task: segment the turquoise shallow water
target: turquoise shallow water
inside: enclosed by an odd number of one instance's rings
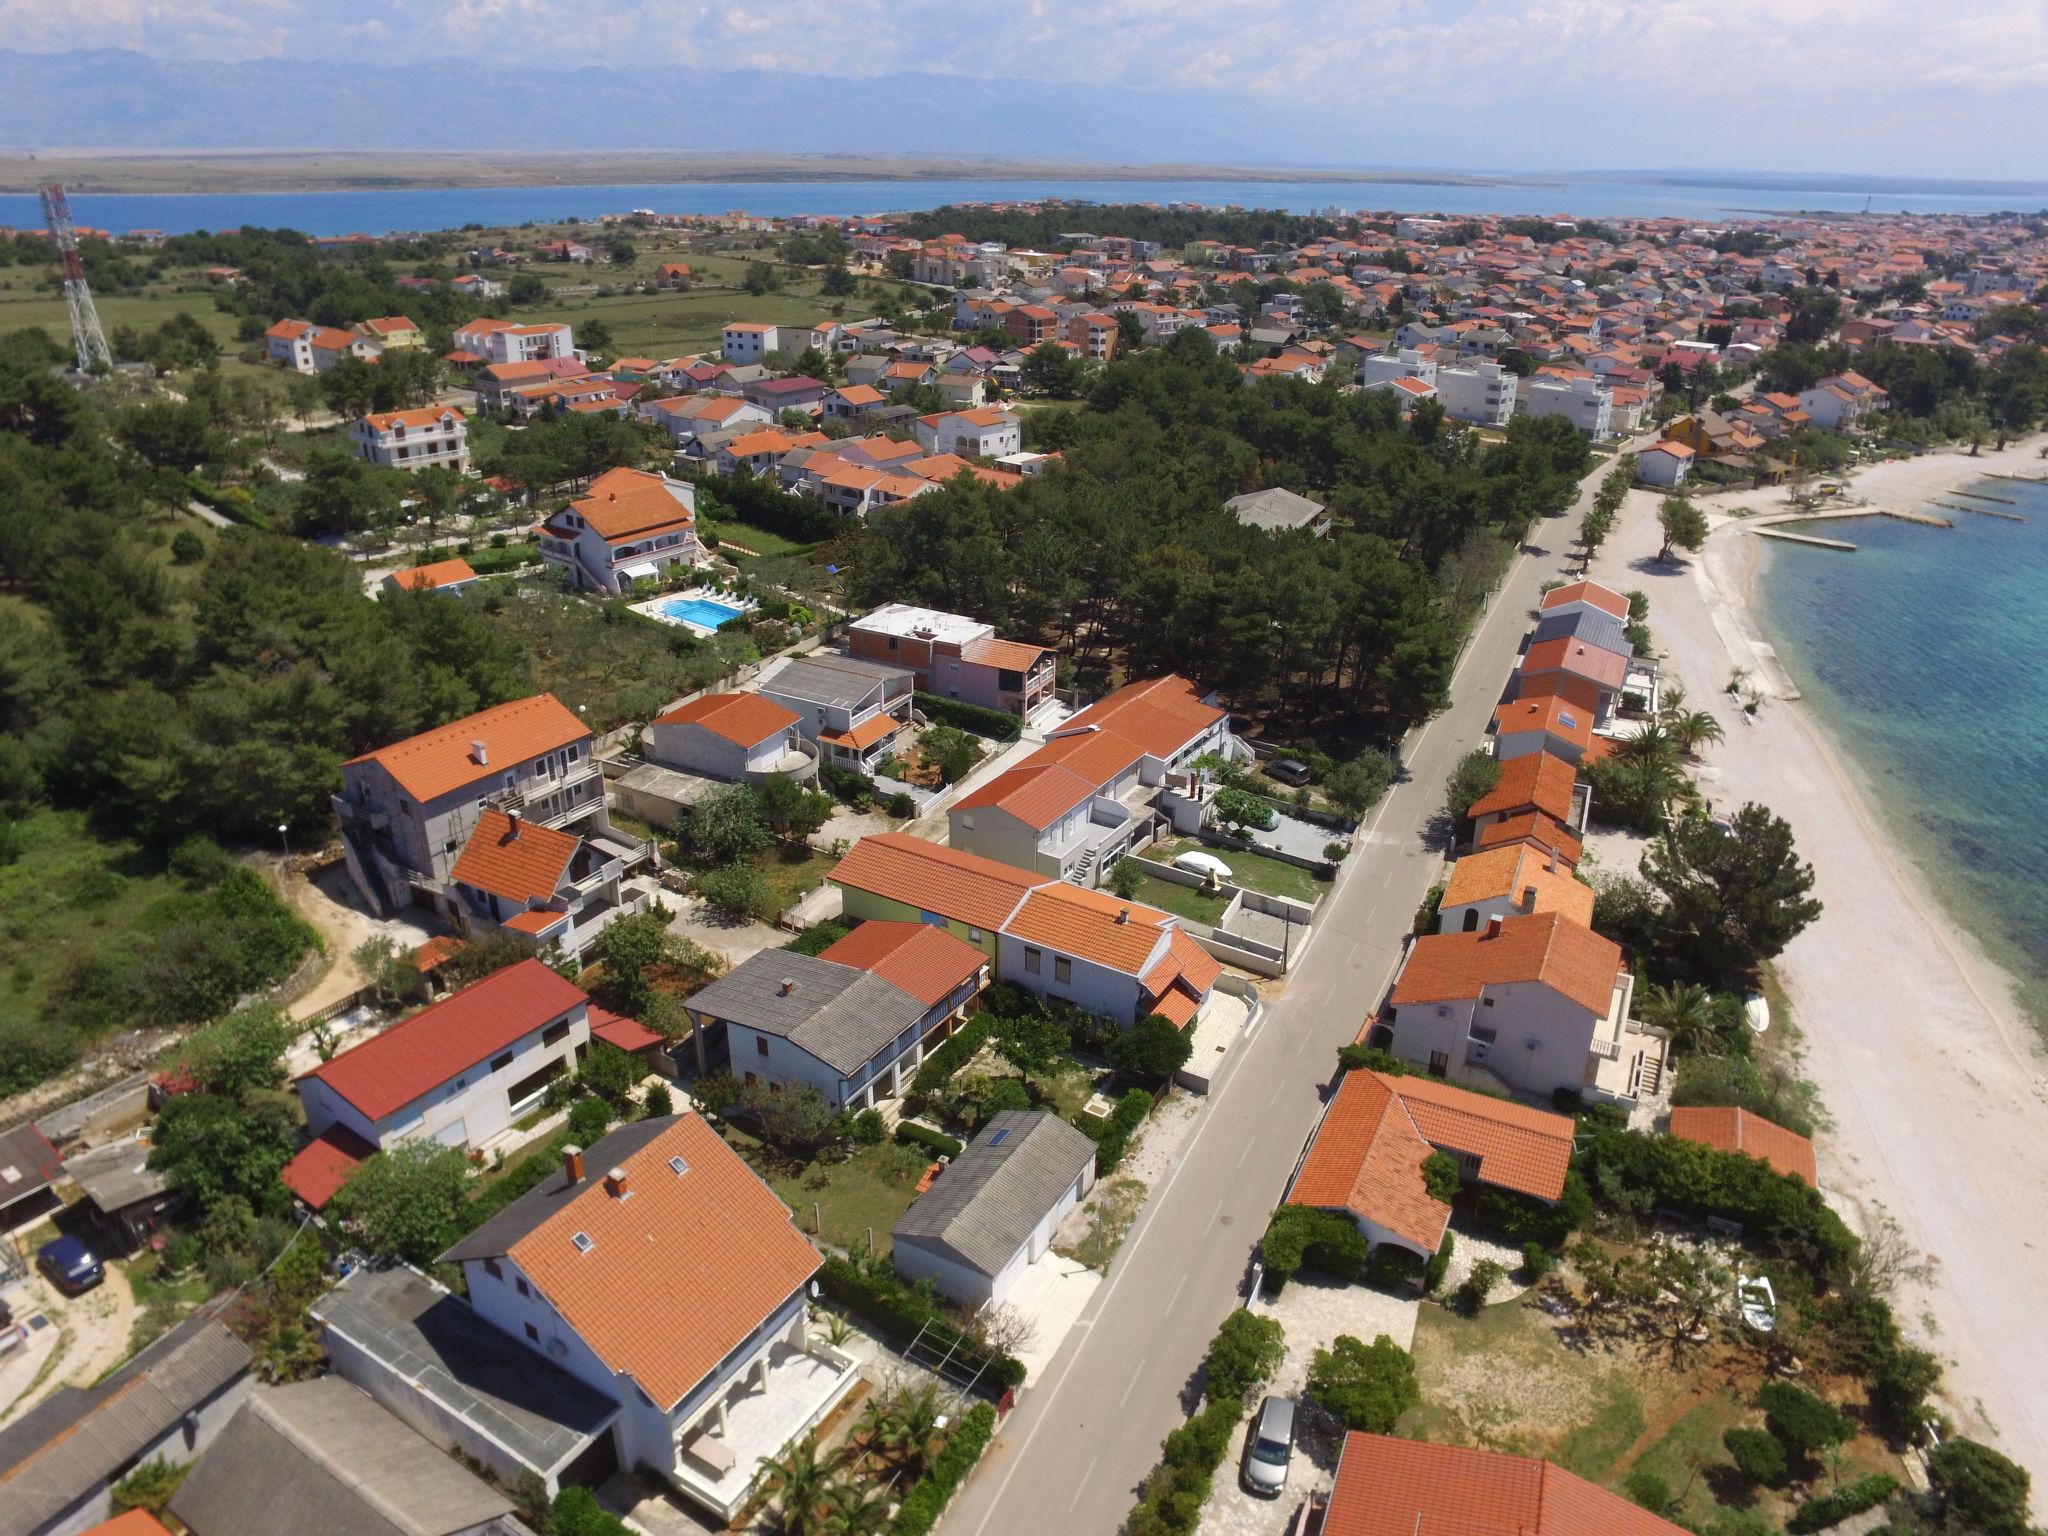
[[[1780,545],[1767,552],[1758,583],[1760,621],[1824,726],[1846,749],[1938,897],[2020,980],[2022,999],[2040,1026],[2048,1030],[2048,751],[2048,485],[1989,480],[1971,489],[2012,500],[2028,523],[1943,511],[1959,525],[1946,531],[1883,518],[1831,523],[1817,530],[1858,544],[1854,555]]]

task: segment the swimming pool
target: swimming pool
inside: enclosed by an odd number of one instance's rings
[[[724,623],[743,614],[744,610],[735,606],[706,598],[693,596],[672,599],[660,605],[659,613],[672,622],[683,623],[705,631],[715,631]]]

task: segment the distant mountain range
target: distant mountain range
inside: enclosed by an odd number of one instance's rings
[[[1218,93],[1152,93],[1094,86],[1006,82],[911,72],[854,81],[776,71],[663,68],[642,74],[593,67],[566,71],[480,66],[473,61],[387,65],[278,60],[226,63],[163,61],[123,49],[35,55],[0,49],[0,146],[111,149],[484,149],[573,151],[637,147],[695,151],[930,153],[1130,162],[1188,159],[1201,144],[1220,146],[1216,159],[1230,163],[1299,160],[1302,138],[1289,113]]]

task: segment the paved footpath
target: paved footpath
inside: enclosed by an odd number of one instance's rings
[[[1039,1384],[1027,1393],[944,1520],[944,1536],[1107,1536],[1120,1528],[1165,1436],[1193,1405],[1194,1379],[1208,1340],[1245,1291],[1252,1250],[1318,1116],[1338,1045],[1349,1043],[1389,982],[1403,939],[1441,861],[1428,829],[1442,807],[1445,780],[1459,758],[1480,743],[1545,581],[1561,576],[1580,508],[1540,523],[1472,640],[1453,680],[1453,706],[1409,738],[1405,774],[1372,817],[1301,959],[1201,1112],[1201,1121],[1171,1173],[1155,1188],[1105,1282]],[[1607,466],[1604,462],[1582,485],[1581,507]]]

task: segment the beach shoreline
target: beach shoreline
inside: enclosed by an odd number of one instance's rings
[[[1802,856],[1814,864],[1823,913],[1775,962],[1804,1045],[1803,1065],[1833,1122],[1816,1137],[1823,1189],[1861,1231],[1894,1219],[1914,1248],[1933,1257],[1928,1278],[1894,1299],[1902,1328],[1949,1365],[1944,1402],[1962,1431],[1993,1441],[2034,1471],[2038,1512],[2048,1508],[2048,1334],[2037,1326],[2041,1286],[2031,1236],[2048,1228],[2048,1180],[2038,1152],[2048,1141],[2048,1086],[2040,1038],[2018,1002],[2018,981],[1941,901],[1915,852],[1886,820],[1881,797],[1850,749],[1817,718],[1760,623],[1759,541],[1744,516],[1786,510],[1782,490],[1700,498],[1713,527],[1704,550],[1684,562],[1656,562],[1656,493],[1634,492],[1589,574],[1615,588],[1645,590],[1666,676],[1683,682],[1690,704],[1720,716],[1727,738],[1706,750],[1697,778],[1717,808],[1756,800],[1788,819]],[[1913,511],[1992,474],[2046,475],[2039,436],[1974,458],[1957,451],[1871,466],[1851,478],[1850,496],[1871,511]],[[1725,690],[1736,669],[1750,670],[1765,699],[1751,716]],[[1773,558],[1853,559],[1857,556],[1786,547]]]

